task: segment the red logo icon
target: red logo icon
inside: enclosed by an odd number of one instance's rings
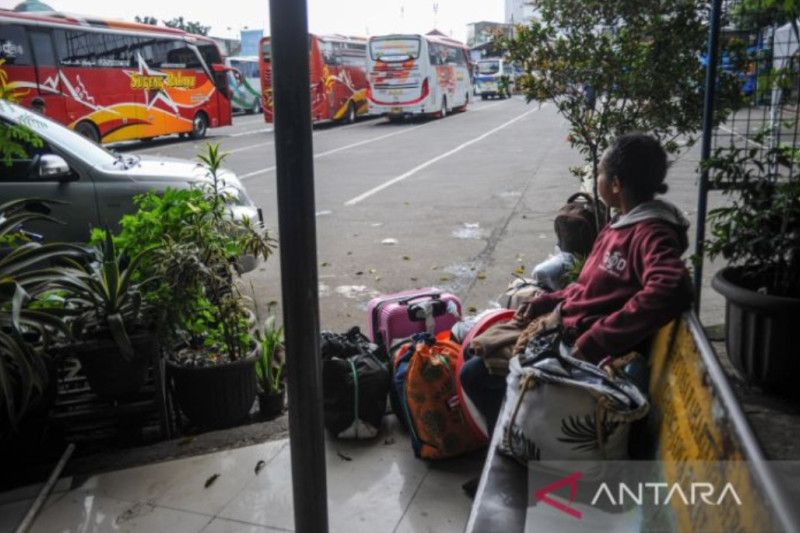
[[[537,502],[542,502],[551,506],[566,514],[578,519],[582,519],[582,513],[578,510],[570,506],[548,496],[548,494],[552,493],[566,486],[570,486],[570,503],[575,502],[577,493],[577,483],[582,477],[582,472],[576,472],[540,489],[534,493]]]

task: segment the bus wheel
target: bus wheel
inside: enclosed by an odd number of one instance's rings
[[[442,97],[442,104],[440,112],[440,118],[444,118],[446,117],[448,112],[447,109],[447,102],[446,97]]]
[[[201,112],[196,114],[193,120],[193,127],[190,136],[193,139],[200,139],[206,136],[208,125],[208,120],[205,115],[205,114]]]
[[[261,107],[259,99],[258,101],[257,99],[251,111],[253,115],[254,114],[257,114],[261,113]]]
[[[75,127],[75,131],[81,135],[96,143],[100,144],[100,136],[99,132],[97,128],[92,122],[88,121],[80,121]]]

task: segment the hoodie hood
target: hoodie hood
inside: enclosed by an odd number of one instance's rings
[[[619,217],[611,223],[611,229],[617,229],[633,225],[646,220],[655,219],[662,220],[671,224],[684,231],[688,230],[690,223],[679,209],[671,203],[661,200],[653,200],[648,202],[642,203],[626,214]]]
[[[687,231],[691,223],[676,206],[663,200],[653,200],[648,202],[642,203],[626,214],[618,217],[610,225],[610,229],[619,229],[631,226],[645,221],[654,220],[661,220],[673,226],[677,231],[681,246],[685,250],[688,246],[688,238]]]

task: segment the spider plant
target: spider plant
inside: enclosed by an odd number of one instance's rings
[[[259,333],[258,338],[261,348],[259,357],[256,362],[256,373],[261,390],[267,394],[279,394],[283,388],[284,361],[279,356],[284,341],[283,328],[276,326],[276,317],[272,315],[265,320],[263,332]]]
[[[56,268],[43,267],[49,263],[67,259],[79,260],[87,255],[84,248],[67,244],[42,244],[30,241],[21,230],[22,224],[36,220],[58,221],[44,215],[27,210],[25,206],[31,199],[22,199],[4,203],[0,207],[0,246],[6,253],[0,257],[0,415],[7,419],[13,431],[35,401],[45,390],[49,378],[42,350],[50,341],[54,333],[66,335],[67,329],[61,319],[65,312],[57,309],[31,309],[29,305],[35,295],[43,291],[60,274]],[[34,343],[30,338],[39,339]]]
[[[78,310],[78,315],[70,321],[71,331],[76,338],[85,338],[91,335],[109,334],[117,346],[123,359],[130,362],[135,356],[129,333],[135,329],[148,325],[149,307],[142,304],[141,287],[154,280],[152,278],[138,282],[133,282],[133,277],[143,256],[151,250],[147,249],[130,259],[124,269],[121,265],[123,256],[118,255],[110,232],[106,231],[104,240],[101,246],[95,249],[96,260],[83,264],[73,261],[69,267],[60,269],[60,275],[54,282],[54,286],[67,292],[66,300],[68,306]]]

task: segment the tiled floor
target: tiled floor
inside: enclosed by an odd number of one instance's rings
[[[32,530],[36,532],[202,532],[206,533],[291,531],[293,527],[292,488],[288,439],[259,445],[98,475],[84,480],[62,480],[40,514]],[[331,531],[356,532],[459,532],[464,530],[471,503],[460,487],[464,482],[480,474],[481,457],[473,457],[432,464],[414,458],[408,439],[389,417],[384,433],[377,440],[368,442],[328,441],[327,447],[329,519]],[[23,489],[0,495],[0,532],[12,531],[24,515],[36,492]],[[255,470],[261,460],[265,464],[258,474]]]

